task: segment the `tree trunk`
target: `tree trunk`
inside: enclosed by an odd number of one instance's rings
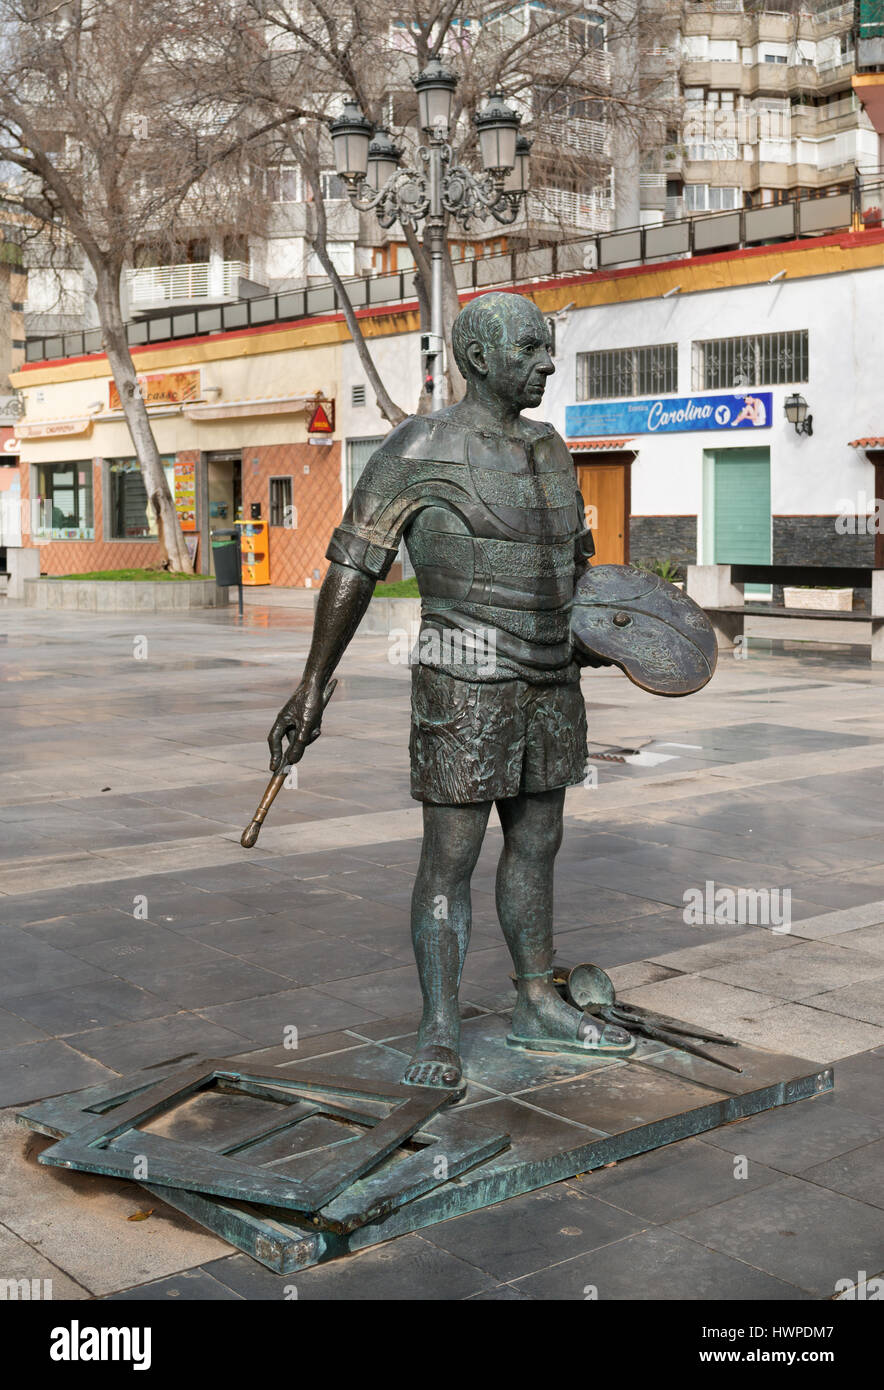
[[[96,267],[96,302],[103,333],[104,345],[144,483],[149,506],[156,520],[158,537],[165,559],[165,567],[177,572],[192,572],[193,566],[188,555],[178,515],[170,492],[129,348],[119,303],[119,276],[112,269]]]
[[[377,406],[382,414],[394,427],[407,418],[405,411],[396,405],[385,388],[363,336],[360,324],[343,281],[328,252],[327,237],[327,218],[319,179],[314,179],[313,171],[304,169],[313,191],[314,225],[313,247],[319,260],[328,275],[343,310],[346,323],[360,360],[375,394]]]

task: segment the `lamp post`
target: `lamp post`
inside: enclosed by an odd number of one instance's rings
[[[342,114],[329,124],[337,173],[345,180],[352,205],[362,211],[374,211],[382,228],[389,228],[397,221],[416,227],[425,220],[431,265],[430,328],[425,354],[433,389],[433,410],[443,407],[443,354],[442,271],[446,216],[452,216],[466,232],[471,223],[492,219],[507,226],[518,218],[527,188],[531,142],[519,134],[520,117],[505,102],[501,92],[493,92],[475,117],[483,172],[479,177],[455,161],[448,139],[456,77],[435,58],[412,80],[418,96],[418,122],[426,143],[419,146],[416,168],[402,167],[401,154],[384,128],[373,129],[354,100],[345,100]]]

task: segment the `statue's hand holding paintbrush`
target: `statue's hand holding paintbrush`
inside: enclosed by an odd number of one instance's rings
[[[307,746],[319,737],[323,712],[336,686],[336,680],[331,679],[322,691],[312,682],[303,682],[290,700],[283,706],[268,737],[271,755],[270,769],[273,774],[253,818],[241,837],[242,846],[249,849],[256,843],[261,826],[276,796],[284,784],[291,767],[300,761]],[[289,738],[289,746],[284,751],[283,738]]]

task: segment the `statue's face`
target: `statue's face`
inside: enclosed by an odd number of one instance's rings
[[[556,370],[550,356],[551,342],[550,333],[540,312],[528,301],[512,296],[513,304],[507,304],[503,314],[503,339],[480,354],[474,364],[484,376],[487,388],[510,408],[520,410],[539,406],[544,393],[546,378]]]

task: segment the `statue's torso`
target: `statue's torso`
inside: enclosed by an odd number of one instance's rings
[[[570,612],[575,576],[575,540],[586,530],[572,460],[562,440],[550,426],[531,425],[527,440],[465,429],[454,421],[438,417],[415,417],[397,428],[373,457],[360,480],[343,523],[385,547],[394,535],[402,535],[418,580],[424,628],[491,631],[497,657],[496,678],[515,676],[540,680],[572,678]],[[434,660],[457,675],[456,662]],[[422,643],[422,661],[433,648]]]

